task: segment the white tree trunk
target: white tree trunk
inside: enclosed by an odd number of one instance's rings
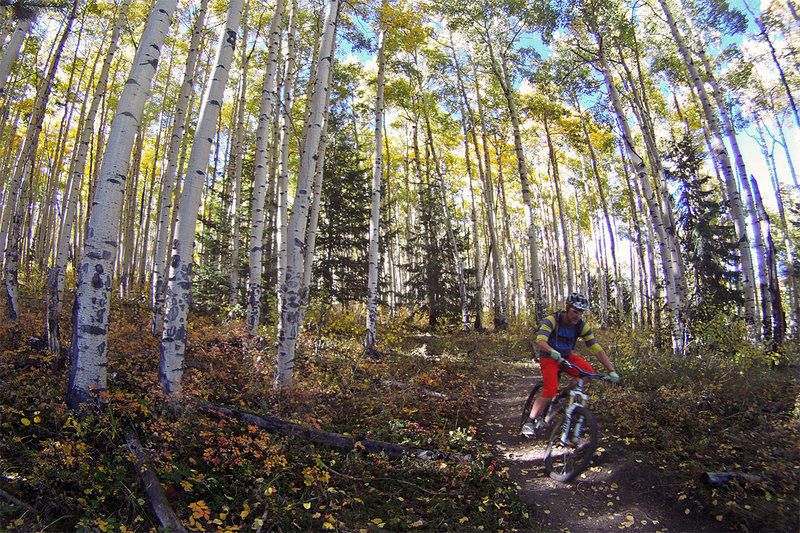
[[[249,333],[256,334],[260,323],[260,312],[262,288],[263,262],[263,242],[265,219],[265,205],[267,193],[267,178],[269,162],[268,140],[271,134],[276,98],[275,89],[278,60],[278,53],[281,42],[281,31],[284,8],[285,4],[283,0],[278,0],[270,23],[268,57],[261,93],[254,159],[255,171],[251,212],[251,226],[249,256],[249,272],[247,321]]]
[[[77,3],[74,3],[60,39],[56,45],[46,73],[41,81],[37,90],[24,139],[10,182],[7,186],[6,202],[4,206],[0,234],[0,244],[4,244],[3,263],[9,320],[14,323],[18,317],[18,278],[19,246],[22,235],[23,216],[29,203],[24,202],[21,193],[32,185],[32,170],[38,147],[47,106],[61,56],[75,17]]]
[[[710,131],[712,153],[719,163],[725,179],[729,211],[735,226],[742,270],[745,301],[745,317],[748,323],[754,324],[756,313],[754,278],[755,277],[748,234],[740,196],[733,173],[731,162],[724,144],[722,137],[719,117],[715,111],[705,88],[705,84],[699,73],[689,48],[680,32],[666,0],[658,0],[666,16],[666,21],[673,37],[683,58],[699,97]]]
[[[153,312],[151,331],[152,335],[157,335],[162,331],[165,290],[166,262],[172,223],[172,213],[174,191],[180,153],[189,115],[188,111],[194,90],[195,73],[201,37],[203,30],[208,0],[201,0],[197,10],[191,36],[184,75],[177,100],[167,154],[167,162],[162,180],[156,237],[151,284]]]
[[[382,138],[384,117],[385,57],[385,42],[387,30],[383,21],[378,21],[381,27],[378,35],[377,80],[375,107],[374,149],[371,212],[370,222],[368,267],[366,332],[365,339],[365,351],[370,354],[375,348],[377,329],[377,318],[379,255],[380,219],[381,190],[383,171],[383,142]]]
[[[78,272],[78,281],[74,311],[67,404],[71,407],[76,408],[92,399],[97,399],[96,392],[106,391],[107,381],[106,367],[107,363],[106,345],[110,295],[113,276],[113,264],[117,247],[116,237],[122,205],[122,197],[132,148],[169,24],[176,5],[176,0],[159,0],[148,18],[126,83],[113,118],[96,186],[81,263]]]
[[[603,46],[601,37],[595,34],[599,50],[600,66],[612,105],[616,113],[621,130],[626,152],[632,167],[645,194],[645,198],[650,210],[650,216],[658,238],[667,293],[667,303],[670,310],[672,339],[674,352],[679,355],[684,354],[685,342],[685,325],[680,310],[683,304],[678,299],[674,273],[660,206],[655,196],[645,164],[636,151],[633,142],[633,136],[627,121],[626,117]]]
[[[324,108],[329,88],[329,69],[331,69],[335,48],[335,38],[340,0],[329,0],[327,4],[322,37],[319,46],[319,63],[315,76],[315,80],[305,137],[306,141],[301,152],[297,178],[297,189],[288,226],[287,255],[285,281],[281,289],[284,293],[284,302],[279,319],[278,332],[278,351],[274,384],[275,388],[282,388],[292,384],[296,342],[301,325],[302,307],[305,298],[302,288],[302,280],[305,244],[304,240],[309,206],[309,190],[316,167],[316,162],[320,156],[319,149],[324,123],[325,112]]]
[[[2,58],[0,58],[0,96],[4,94],[8,79],[11,69],[19,57],[20,51],[25,38],[30,30],[34,18],[22,18],[17,21],[9,43],[4,47]]]
[[[283,91],[280,134],[280,141],[278,165],[276,229],[277,271],[277,315],[281,317],[285,295],[283,288],[285,281],[288,252],[288,195],[289,173],[289,144],[291,139],[292,123],[293,91],[295,68],[296,45],[295,41],[298,24],[299,9],[297,1],[293,0],[286,46],[286,57],[283,81]]]
[[[495,71],[504,93],[511,118],[518,172],[520,177],[525,219],[527,225],[526,232],[528,240],[528,251],[530,267],[530,292],[532,296],[534,317],[537,324],[543,320],[546,308],[542,291],[541,271],[539,261],[538,238],[536,234],[537,221],[535,220],[531,197],[530,186],[528,177],[529,173],[522,143],[519,114],[511,83],[510,75],[505,55],[503,56],[501,65],[502,69],[502,77],[495,67]]]
[[[178,214],[170,264],[165,314],[159,366],[159,378],[163,391],[170,397],[180,396],[187,335],[187,318],[191,297],[193,251],[197,221],[215,126],[220,113],[222,100],[235,47],[243,8],[243,0],[231,0],[228,8],[226,24],[219,39],[213,70],[202,101],[193,143],[187,166]]]

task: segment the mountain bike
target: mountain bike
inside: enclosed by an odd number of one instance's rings
[[[572,481],[588,464],[598,446],[598,425],[594,416],[588,408],[588,395],[583,391],[586,378],[595,377],[611,382],[610,378],[604,374],[588,372],[565,360],[560,365],[579,371],[579,378],[575,385],[561,390],[548,405],[542,416],[546,427],[553,425],[549,438],[544,460],[546,469],[552,479],[562,482]],[[520,426],[528,420],[535,399],[539,396],[544,383],[538,383],[531,392],[524,407]]]

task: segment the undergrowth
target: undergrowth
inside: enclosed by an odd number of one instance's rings
[[[309,331],[301,337],[292,390],[277,392],[272,388],[274,330],[265,329],[263,339],[248,336],[242,324],[192,317],[181,409],[167,408],[158,386],[158,340],[148,335],[149,316],[143,306],[115,305],[109,337],[109,390],[102,408],[82,416],[65,408],[67,370],[56,370],[55,359],[31,338],[41,338],[42,310],[24,312],[19,323],[0,328],[0,529],[12,531],[160,531],[126,444],[125,431],[131,428],[141,442],[172,506],[188,531],[542,531],[517,496],[515,486],[479,438],[476,422],[490,384],[499,369],[531,358],[531,327],[493,334],[428,333],[410,328],[404,317],[382,321],[377,356],[362,354],[363,320],[350,314],[309,315]],[[796,354],[789,354],[776,369],[757,348],[674,357],[652,347],[652,335],[617,329],[597,332],[624,379],[620,387],[591,387],[605,443],[644,456],[671,489],[676,507],[707,518],[725,529],[748,531],[797,531],[800,460],[798,422]],[[398,459],[359,450],[346,451],[270,433],[236,419],[213,417],[201,408],[204,402],[276,417],[307,427],[413,447],[469,454],[471,461]],[[750,476],[724,485],[708,485],[702,481],[709,472],[733,472]],[[66,312],[61,325],[68,332]]]
[[[171,505],[188,531],[459,531],[539,530],[501,467],[493,459],[487,446],[474,437],[483,389],[492,372],[491,361],[476,362],[466,357],[466,348],[448,341],[436,347],[410,343],[400,321],[382,327],[380,355],[367,358],[346,321],[335,321],[301,337],[292,390],[281,392],[272,390],[272,342],[248,336],[240,322],[223,323],[196,317],[192,319],[181,409],[167,408],[158,387],[158,341],[147,334],[149,316],[137,306],[117,306],[109,330],[109,389],[102,407],[88,414],[72,413],[64,403],[68,371],[56,369],[55,358],[30,338],[41,338],[41,312],[24,312],[19,322],[0,329],[0,472],[0,531],[163,531],[151,509],[126,443],[125,430],[132,429],[141,443]],[[308,427],[409,446],[469,455],[471,460],[390,459],[386,455],[336,449],[270,433],[236,419],[212,417],[200,408],[202,401],[275,417]],[[436,391],[445,397],[429,396],[425,391]]]

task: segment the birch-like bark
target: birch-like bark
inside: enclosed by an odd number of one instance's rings
[[[483,331],[483,307],[482,302],[483,284],[482,249],[478,229],[477,211],[475,205],[474,183],[470,152],[470,139],[472,139],[478,159],[479,175],[483,175],[480,159],[477,148],[477,140],[474,128],[468,128],[467,118],[473,126],[475,119],[467,95],[458,58],[453,40],[452,34],[450,34],[451,50],[456,72],[459,94],[459,101],[462,129],[464,133],[464,150],[467,174],[469,180],[470,202],[470,217],[472,222],[473,260],[476,281],[475,290],[475,330]]]
[[[523,148],[518,109],[512,86],[506,57],[502,55],[502,74],[494,67],[497,78],[501,85],[507,104],[512,123],[512,130],[514,141],[518,172],[520,177],[525,221],[527,225],[526,232],[528,239],[528,248],[530,267],[530,292],[533,298],[533,308],[536,324],[540,323],[544,318],[546,306],[542,292],[541,272],[539,262],[538,238],[536,234],[536,222],[532,205],[530,188],[528,167]],[[492,54],[493,65],[496,65],[496,60]]]
[[[23,217],[29,205],[23,201],[22,194],[31,186],[32,180],[31,174],[42,130],[46,109],[59,63],[74,20],[78,4],[76,0],[68,16],[61,38],[56,45],[46,73],[37,89],[24,140],[10,182],[7,186],[6,202],[3,210],[0,234],[0,244],[4,244],[3,262],[9,322],[15,322],[18,318],[18,279],[19,249],[22,232]]]
[[[463,263],[460,255],[452,226],[451,217],[448,206],[444,181],[438,157],[436,153],[427,108],[424,114],[429,151],[434,164],[434,170],[437,176],[440,194],[440,198],[444,215],[446,233],[456,266],[456,271],[459,289],[462,321],[462,327],[463,331],[469,331],[470,322],[469,315],[469,305],[467,294]]]
[[[287,36],[283,82],[283,96],[281,102],[281,116],[279,158],[278,160],[276,192],[277,201],[276,224],[277,278],[276,294],[277,298],[277,316],[281,317],[284,304],[285,292],[283,288],[285,281],[288,252],[288,204],[289,166],[289,150],[292,133],[292,115],[294,86],[296,47],[295,41],[298,25],[299,9],[297,1],[293,0],[288,32]]]
[[[233,180],[233,195],[231,225],[231,236],[230,291],[228,306],[230,311],[231,317],[235,316],[239,301],[240,288],[239,261],[241,242],[240,232],[241,218],[243,159],[243,151],[245,120],[247,113],[246,105],[249,56],[247,49],[248,33],[249,29],[247,19],[246,7],[242,19],[242,43],[240,49],[241,54],[240,58],[241,72],[238,106],[238,119],[235,130],[235,137],[231,156]]]
[[[70,354],[70,371],[67,402],[70,407],[76,408],[99,396],[107,387],[107,361],[106,346],[110,295],[113,276],[113,264],[117,247],[116,237],[125,181],[128,171],[132,148],[169,24],[176,6],[176,0],[159,0],[148,18],[126,83],[113,118],[95,190],[79,272],[74,311],[72,340]]]
[[[374,353],[377,331],[378,278],[380,257],[379,253],[381,188],[383,176],[383,139],[385,70],[385,43],[387,30],[383,21],[379,21],[378,48],[377,64],[378,68],[375,107],[374,111],[375,116],[373,171],[371,202],[371,214],[370,218],[367,295],[367,309],[365,343],[365,353]]]
[[[770,334],[764,336],[771,341],[771,350],[777,354],[781,353],[784,338],[786,331],[786,321],[781,298],[775,249],[770,228],[770,220],[762,203],[757,181],[751,177],[752,187],[758,209],[757,219],[759,225],[763,225],[763,232],[766,237],[768,268],[768,281],[766,291],[769,296],[763,304],[771,308],[763,313],[764,321],[764,331]],[[771,323],[767,323],[768,317]]]
[[[29,32],[35,18],[35,14],[30,18],[21,18],[17,20],[14,30],[8,43],[4,48],[2,58],[0,58],[0,97],[4,95],[9,75],[13,66],[19,58],[22,45],[26,36]]]
[[[277,390],[292,384],[296,342],[301,325],[302,307],[306,297],[303,293],[302,281],[305,243],[305,231],[308,218],[309,200],[309,190],[316,167],[316,161],[320,158],[319,148],[324,126],[325,106],[329,89],[329,71],[332,67],[335,49],[335,38],[340,4],[339,0],[329,0],[327,4],[322,35],[319,47],[319,61],[315,76],[315,80],[305,137],[306,141],[301,152],[297,178],[297,188],[288,227],[288,242],[285,281],[281,289],[284,293],[284,302],[279,319],[278,334],[278,351],[274,386]]]
[[[476,97],[478,105],[478,115],[481,127],[484,163],[483,190],[487,227],[489,235],[492,258],[492,277],[494,284],[493,296],[494,324],[496,330],[502,330],[507,329],[508,325],[507,311],[505,306],[504,287],[502,256],[499,249],[499,245],[494,214],[495,204],[488,142],[486,138],[487,132],[484,115],[483,104],[478,89],[476,75]]]
[[[742,270],[745,305],[745,318],[748,323],[753,324],[756,316],[755,295],[755,276],[744,214],[740,197],[729,156],[724,144],[722,137],[719,117],[713,108],[704,83],[696,66],[690,50],[679,30],[675,19],[666,0],[659,0],[671,33],[677,45],[698,94],[710,131],[712,142],[712,154],[719,161],[725,182],[728,199],[728,205],[730,214],[735,226]]]
[[[582,128],[589,152],[592,166],[592,171],[595,177],[596,182],[606,225],[609,236],[609,241],[615,284],[615,302],[617,311],[622,313],[622,295],[620,289],[620,277],[616,252],[616,241],[612,226],[611,219],[604,189],[601,179],[593,146],[586,123],[586,118],[581,112],[580,117]]]
[[[191,295],[193,250],[197,221],[210,153],[215,125],[220,114],[221,105],[236,44],[243,8],[243,0],[231,0],[228,7],[226,24],[222,31],[216,53],[214,67],[201,104],[197,125],[184,179],[170,262],[166,304],[159,365],[159,380],[163,390],[170,398],[180,396],[187,336],[187,318]]]
[[[267,179],[269,163],[269,140],[271,136],[276,97],[275,88],[284,9],[284,0],[277,0],[270,25],[268,55],[261,93],[254,159],[255,170],[251,211],[251,226],[249,256],[248,305],[247,314],[247,323],[249,332],[256,335],[260,323],[263,265],[263,244],[265,220],[265,205],[267,194]]]
[[[166,262],[172,227],[172,211],[175,188],[175,179],[178,173],[179,158],[190,114],[188,112],[194,91],[194,83],[201,36],[203,31],[208,0],[201,0],[195,16],[195,21],[191,31],[190,43],[181,88],[177,99],[166,159],[166,163],[161,188],[152,275],[151,280],[151,295],[153,310],[151,329],[153,335],[160,334],[163,324],[163,313],[166,284],[165,279],[167,267]]]
[[[681,311],[683,303],[679,301],[671,258],[671,253],[668,246],[660,205],[655,196],[645,163],[634,147],[632,133],[628,124],[621,100],[614,81],[612,71],[605,53],[602,37],[598,34],[594,33],[595,38],[598,46],[600,66],[612,105],[616,113],[621,130],[627,156],[642,188],[649,207],[652,223],[656,232],[658,239],[667,294],[667,303],[670,311],[671,327],[673,350],[676,355],[683,355],[685,350],[685,326]]]
[[[558,160],[550,129],[549,119],[543,115],[543,122],[548,148],[548,152],[552,171],[552,175],[557,203],[561,232],[564,257],[563,263],[566,268],[566,283],[567,294],[571,294],[574,290],[575,285],[574,280],[574,271],[573,259],[569,239],[569,229],[567,225],[566,211],[563,196],[561,192],[561,186]]]

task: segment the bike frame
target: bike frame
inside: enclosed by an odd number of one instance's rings
[[[568,404],[565,409],[565,415],[560,438],[560,442],[563,447],[567,444],[570,434],[577,436],[580,435],[583,420],[578,420],[572,432],[572,416],[575,410],[579,406],[586,407],[588,400],[588,396],[583,390],[586,377],[598,377],[605,380],[610,381],[608,377],[603,374],[586,372],[586,371],[568,361],[565,360],[560,364],[565,367],[574,369],[579,372],[579,378],[576,384],[569,393],[570,398]]]

